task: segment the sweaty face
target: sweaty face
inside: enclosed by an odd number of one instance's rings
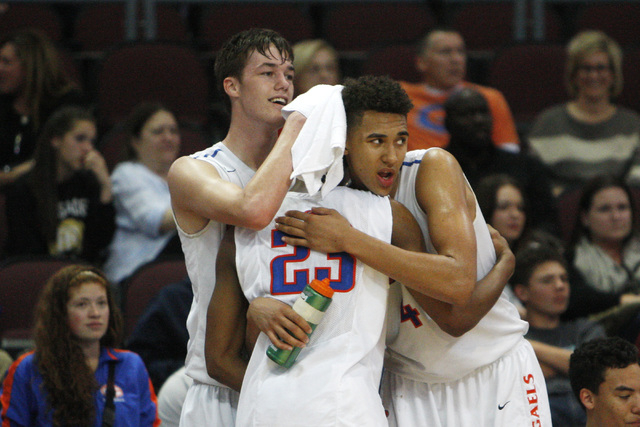
[[[592,100],[607,99],[610,97],[611,89],[614,80],[614,76],[609,57],[606,52],[597,51],[586,56],[579,64],[575,77],[575,82],[579,98],[584,97]]]
[[[339,69],[338,60],[332,52],[326,49],[319,49],[316,53],[310,63],[303,72],[297,72],[295,81],[296,93],[300,94],[304,93],[314,86],[320,84],[335,85],[339,83]]]
[[[439,31],[431,35],[431,41],[428,47],[422,53],[418,59],[417,65],[419,70],[422,74],[426,83],[435,88],[442,90],[450,90],[462,81],[465,75],[466,67],[466,53],[464,41],[458,33],[452,32],[443,32]]]
[[[143,164],[150,165],[162,164],[163,165],[170,164],[177,158],[180,146],[180,136],[177,122],[173,114],[167,111],[158,111],[148,119],[142,128],[140,134],[140,138],[134,141],[134,147],[137,153],[138,158]]]
[[[498,191],[496,195],[496,207],[491,219],[491,224],[511,245],[517,241],[523,233],[526,220],[526,215],[524,209],[524,200],[518,188],[511,185],[504,185]]]
[[[634,364],[622,369],[608,369],[605,375],[605,380],[599,387],[598,395],[592,394],[593,404],[584,403],[590,409],[597,426],[606,427],[640,426],[640,366]]]
[[[285,61],[276,49],[272,46],[267,57],[256,51],[251,52],[240,79],[229,77],[224,81],[233,84],[232,88],[227,88],[227,92],[231,98],[233,114],[248,118],[251,122],[279,126],[284,125],[284,120],[281,114],[282,107],[290,102],[293,97],[293,79],[294,75],[293,66],[290,60]]]
[[[73,336],[85,343],[93,343],[100,340],[107,331],[109,319],[109,308],[106,290],[102,284],[95,282],[87,282],[75,288],[70,289],[67,307],[68,322]]]
[[[524,287],[521,297],[526,304],[528,312],[532,311],[541,315],[545,315],[553,317],[558,316],[565,312],[568,305],[570,289],[567,272],[563,265],[558,262],[553,260],[549,260],[538,265],[534,270],[529,280],[528,286]]]
[[[72,129],[61,137],[57,137],[52,140],[52,143],[57,150],[58,156],[58,163],[62,171],[69,172],[78,170],[83,168],[87,154],[93,149],[97,133],[95,123],[85,120],[76,121]]]
[[[408,135],[406,117],[398,114],[383,113],[372,111],[366,111],[363,116],[361,124],[348,130],[345,155],[347,159],[349,172],[353,188],[370,191],[381,196],[389,195],[398,177],[399,170],[406,153]]]
[[[14,45],[11,43],[7,43],[0,48],[0,94],[5,94],[14,95],[19,93],[22,89],[24,82],[24,72],[22,63],[18,57]]]
[[[582,214],[582,221],[585,226],[590,232],[591,238],[594,243],[619,243],[627,237],[631,233],[632,225],[632,212],[630,202],[626,193],[622,188],[616,187],[609,187],[599,191],[594,195],[590,209],[585,213]]]

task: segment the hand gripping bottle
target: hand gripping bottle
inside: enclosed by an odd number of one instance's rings
[[[321,281],[315,279],[304,288],[299,297],[295,302],[292,308],[308,322],[312,329],[312,333],[320,322],[331,302],[334,291],[330,286],[330,280],[326,278]],[[268,357],[276,363],[286,368],[291,367],[295,361],[302,348],[294,346],[292,350],[284,350],[276,348],[272,343],[266,351]]]

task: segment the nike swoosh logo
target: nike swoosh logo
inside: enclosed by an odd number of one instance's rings
[[[510,401],[508,401],[502,405],[499,404],[498,406],[498,410],[503,410],[504,408]]]

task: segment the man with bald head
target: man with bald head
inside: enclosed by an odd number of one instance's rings
[[[487,99],[493,120],[492,137],[494,144],[504,149],[519,152],[519,141],[512,114],[504,97],[498,90],[478,85],[465,81],[467,55],[463,38],[457,31],[449,29],[435,29],[428,33],[419,44],[415,64],[423,79],[420,83],[402,82],[402,86],[409,95],[415,107],[408,115],[408,127],[410,135],[409,150],[433,147],[446,147],[449,142],[449,135],[444,125],[444,114],[443,104],[450,94],[464,87],[471,87],[482,93]]]

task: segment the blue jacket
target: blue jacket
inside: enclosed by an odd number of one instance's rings
[[[95,427],[100,427],[102,423],[102,414],[105,404],[106,384],[108,379],[109,361],[115,360],[115,427],[142,427],[157,426],[161,423],[157,415],[157,401],[144,364],[138,355],[130,351],[107,348],[103,348],[100,355],[98,367],[95,374],[99,387],[94,396],[96,411]],[[52,411],[49,410],[46,395],[41,386],[43,379],[38,370],[34,352],[29,352],[14,362],[6,375],[0,400],[2,407],[2,427],[47,427],[52,425]]]

